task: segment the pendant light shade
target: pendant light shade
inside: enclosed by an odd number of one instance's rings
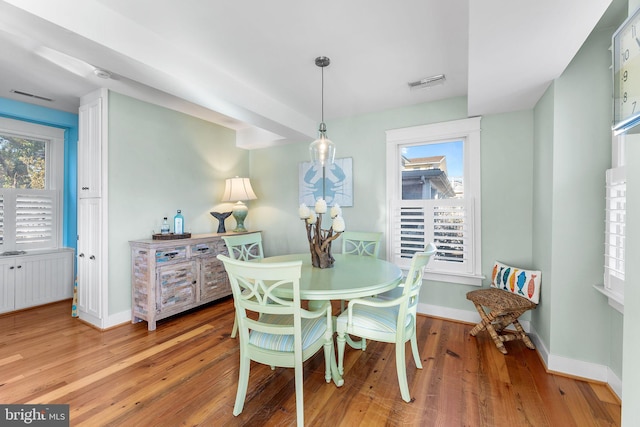
[[[326,126],[324,122],[324,83],[323,72],[324,68],[330,64],[330,59],[326,57],[322,56],[315,59],[315,64],[322,69],[321,110],[321,122],[319,128],[319,135],[317,139],[309,145],[311,161],[316,164],[324,167],[324,166],[333,164],[335,157],[335,145],[326,135]]]
[[[319,137],[311,143],[309,148],[312,162],[322,166],[333,164],[335,157],[335,145],[326,135],[326,125],[321,122],[319,133]]]

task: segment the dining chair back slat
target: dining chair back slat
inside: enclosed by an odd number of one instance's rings
[[[224,236],[222,237],[228,249],[230,258],[245,261],[255,259],[260,259],[264,258],[262,243],[262,236],[260,232],[256,232],[254,233],[243,234]]]
[[[369,256],[378,257],[380,248],[380,243],[383,233],[377,232],[345,231],[342,235],[342,254],[353,254],[363,256]]]

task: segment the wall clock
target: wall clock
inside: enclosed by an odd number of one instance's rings
[[[613,131],[618,134],[626,131],[640,123],[640,7],[626,20],[612,36],[612,41],[614,92],[614,108]]]

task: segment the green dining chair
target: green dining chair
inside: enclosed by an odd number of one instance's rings
[[[377,232],[344,231],[342,235],[342,254],[354,254],[364,256],[369,256],[378,257],[380,247],[380,243],[383,233]]]
[[[303,372],[303,362],[315,355],[320,349],[324,347],[325,363],[325,381],[331,382],[331,358],[333,354],[333,337],[331,305],[327,302],[313,311],[302,309],[300,298],[300,281],[302,261],[274,263],[263,263],[235,260],[220,254],[216,257],[223,262],[231,283],[238,326],[240,349],[240,359],[239,380],[233,413],[235,417],[243,411],[248,385],[251,360],[273,367],[293,367],[295,371],[295,383],[297,424],[304,427]]]
[[[222,238],[227,246],[229,253],[229,257],[236,259],[245,261],[264,258],[262,243],[262,237],[261,232],[256,232],[252,233],[222,236]]]
[[[222,237],[228,249],[229,257],[235,259],[246,261],[264,258],[262,243],[262,236],[260,232],[243,234],[224,236]],[[230,337],[235,338],[237,334],[237,319],[234,319],[234,323]]]
[[[398,378],[402,399],[407,403],[411,399],[406,375],[405,344],[410,340],[413,357],[417,368],[422,369],[416,336],[416,315],[419,293],[423,283],[423,270],[436,250],[434,244],[429,244],[424,252],[417,252],[413,256],[409,271],[403,284],[403,292],[399,298],[391,300],[377,298],[355,299],[350,301],[347,310],[339,315],[336,322],[338,358],[338,370],[341,375],[345,372],[343,367],[346,336],[348,334],[370,340],[391,343],[395,343],[396,353],[396,365]]]
[[[342,235],[342,253],[363,256],[367,256],[378,257],[380,248],[380,243],[383,233],[379,232],[344,231]],[[345,301],[341,299],[340,308],[342,313],[345,309]]]

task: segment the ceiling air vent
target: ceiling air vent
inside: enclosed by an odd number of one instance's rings
[[[444,74],[439,74],[441,75],[436,75],[424,78],[420,80],[408,83],[410,90],[414,90],[426,88],[444,84],[446,79]]]
[[[28,97],[35,98],[41,100],[51,102],[55,101],[53,99],[42,96],[37,95],[22,91],[12,89],[11,92],[17,94],[22,95]]]

